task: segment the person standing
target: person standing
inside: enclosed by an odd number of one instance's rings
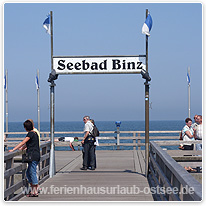
[[[91,166],[91,170],[95,170],[95,148],[94,144],[95,140],[93,136],[91,135],[92,129],[93,131],[93,126],[91,122],[90,121],[90,117],[88,116],[84,116],[83,120],[85,124],[84,129],[84,137],[81,143],[82,143],[84,151],[83,160],[83,167],[79,169],[83,170],[87,170],[89,165]]]
[[[195,121],[191,126],[194,131],[196,131],[197,128],[199,124],[198,120],[198,116],[197,113],[194,117],[194,121]]]
[[[192,141],[196,140],[194,138],[194,131],[192,127],[192,120],[190,118],[186,118],[185,121],[186,125],[183,127],[182,132],[183,142],[186,141]],[[184,150],[193,150],[194,145],[189,143],[183,143],[184,147]]]
[[[192,127],[192,120],[190,118],[186,118],[185,121],[186,125],[183,127],[182,132],[183,142],[186,141],[193,141],[195,140],[194,137],[195,136],[194,131]],[[194,146],[194,144],[187,143],[183,143],[184,147],[183,145],[184,150],[193,150]],[[186,166],[184,167],[187,171],[192,172],[190,171],[194,172],[197,171],[189,166],[187,168]]]
[[[198,123],[198,125],[196,129],[196,133],[195,138],[197,140],[202,140],[202,129],[203,131],[202,124],[202,115],[198,115],[197,119]],[[202,150],[202,144],[196,144],[196,150]]]
[[[96,146],[99,146],[98,137],[95,137],[94,147],[95,147],[94,155],[95,161],[95,170],[97,166],[96,161]],[[91,122],[94,128],[94,125],[96,128],[95,121],[92,119],[90,119]]]
[[[21,148],[23,150],[26,146],[26,154],[27,152],[30,157],[31,155],[31,162],[28,163],[28,167],[26,173],[28,180],[31,186],[31,193],[27,196],[30,197],[38,197],[38,185],[37,170],[37,166],[40,160],[40,156],[39,139],[37,133],[33,131],[33,125],[31,121],[30,120],[26,120],[23,125],[24,125],[25,130],[28,132],[24,140],[17,145],[17,146],[10,150],[9,149],[9,153]]]

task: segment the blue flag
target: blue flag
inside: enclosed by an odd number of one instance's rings
[[[152,27],[152,19],[150,14],[148,14],[147,19],[146,19],[144,24],[143,25],[142,29],[142,33],[147,35],[150,36],[150,31]]]
[[[187,73],[187,77],[188,87],[190,84],[190,77],[188,71]]]
[[[6,74],[4,77],[4,89],[6,89]]]
[[[43,27],[47,30],[45,31],[49,34],[51,34],[50,27],[50,16],[49,14],[43,24]]]
[[[39,83],[38,76],[36,76],[35,81],[37,91],[39,88]]]

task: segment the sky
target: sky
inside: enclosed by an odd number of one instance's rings
[[[3,15],[3,72],[8,69],[8,88],[9,122],[22,122],[29,118],[37,122],[37,95],[35,79],[38,68],[40,72],[40,107],[41,121],[50,121],[50,85],[47,81],[51,68],[50,43],[50,36],[43,27],[43,23],[49,12],[53,10],[53,26],[54,56],[127,55],[138,55],[145,54],[145,36],[142,32],[142,26],[145,20],[146,9],[148,9],[153,20],[153,24],[149,41],[149,49],[148,70],[151,77],[150,88],[150,120],[184,120],[188,115],[188,86],[186,77],[188,66],[191,71],[191,118],[196,114],[202,114],[202,53],[203,49],[202,40],[202,3],[196,3],[67,3],[6,3],[2,5],[4,14]],[[60,75],[55,82],[55,121],[82,121],[83,115],[89,115],[97,121],[108,121],[145,120],[145,90],[144,81],[140,74],[88,74],[86,75]]]

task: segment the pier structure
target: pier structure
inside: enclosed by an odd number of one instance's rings
[[[97,166],[95,171],[88,170],[86,171],[81,171],[82,161],[82,151],[58,151],[58,147],[69,145],[67,142],[56,142],[55,149],[56,173],[51,179],[49,173],[50,165],[50,141],[41,141],[41,158],[38,169],[39,182],[42,189],[38,198],[28,198],[21,192],[27,190],[28,186],[26,179],[26,164],[21,162],[21,157],[25,153],[21,151],[16,151],[9,153],[6,150],[4,156],[5,168],[4,177],[5,181],[4,196],[5,200],[10,201],[105,201],[185,201],[201,201],[202,197],[202,175],[201,171],[202,163],[202,155],[201,151],[166,150],[167,145],[178,145],[182,142],[178,140],[180,136],[172,136],[171,133],[178,133],[178,131],[150,131],[154,134],[159,134],[159,136],[150,136],[150,145],[149,174],[145,177],[145,160],[144,141],[144,136],[141,136],[143,132],[139,131],[120,131],[120,138],[119,145],[120,149],[116,149],[116,143],[101,143],[102,139],[110,140],[115,138],[115,136],[110,136],[108,131],[100,132],[100,146],[114,146],[113,150],[96,150]],[[197,173],[190,173],[185,170],[183,166],[191,166],[197,169]],[[41,140],[47,140],[47,132],[42,132],[44,135]],[[10,147],[14,143],[11,141],[4,142]],[[121,136],[129,132],[131,136]],[[77,141],[75,148],[81,147]],[[75,136],[82,132],[73,132]],[[125,142],[123,140],[131,140],[131,143]],[[130,150],[125,150],[129,146],[133,148]],[[111,135],[116,133],[114,131],[110,131]],[[10,138],[16,141],[19,138]],[[169,134],[170,136],[165,136],[163,133]],[[197,141],[193,143],[201,143],[201,141]]]

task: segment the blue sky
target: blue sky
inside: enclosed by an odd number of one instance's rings
[[[40,97],[41,121],[50,121],[49,107],[50,99],[50,89],[47,80],[51,69],[50,48],[50,37],[46,32],[42,25],[48,13],[53,10],[54,56],[95,55],[136,55],[145,54],[145,36],[141,32],[142,26],[145,20],[145,13],[148,8],[153,20],[153,25],[149,39],[149,73],[152,79],[150,86],[150,102],[152,102],[152,109],[150,109],[150,120],[184,120],[188,115],[188,99],[186,75],[188,65],[191,69],[191,117],[195,114],[202,114],[202,5],[198,3],[118,3],[34,3],[5,3],[4,8],[4,70],[8,68],[9,121],[15,121],[22,122],[29,118],[37,120],[37,94],[34,79],[38,68],[40,72]],[[116,75],[61,75],[56,82],[55,93],[55,121],[81,121],[84,115],[89,115],[96,120],[144,120],[144,81],[140,74],[126,74]]]

